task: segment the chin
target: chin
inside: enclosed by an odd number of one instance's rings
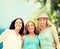
[[[22,28],[17,28],[15,29],[20,30]]]
[[[46,26],[42,24],[41,26],[43,27]]]
[[[33,31],[28,31],[31,32],[35,32]]]

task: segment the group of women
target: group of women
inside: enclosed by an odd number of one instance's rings
[[[60,49],[59,40],[59,39],[56,28],[49,20],[48,15],[45,13],[41,13],[37,19],[38,23],[36,27],[34,23],[35,22],[30,21],[29,20],[26,24],[24,28],[24,23],[22,19],[20,18],[18,18],[12,21],[11,25],[10,25],[9,29],[6,29],[0,36],[0,42],[3,42],[3,48],[1,49],[40,49],[38,48],[43,49],[57,49],[55,48]]]

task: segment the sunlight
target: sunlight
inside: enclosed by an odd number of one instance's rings
[[[26,1],[28,0],[0,0],[1,3],[0,4],[1,5],[0,8],[0,14],[1,12],[0,17],[1,22],[0,26],[6,28],[8,28],[12,20],[13,20],[18,17],[22,17],[20,18],[24,19],[25,24],[31,16],[32,17],[35,12],[39,9],[40,4],[36,4],[32,2],[34,2],[34,0],[32,0],[29,2]]]

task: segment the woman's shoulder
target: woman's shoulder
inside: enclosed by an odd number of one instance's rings
[[[8,33],[12,31],[11,29],[7,29],[2,33]]]
[[[7,36],[9,32],[9,29],[5,29],[4,33],[3,31],[1,35],[3,36]]]
[[[22,38],[23,41],[25,39],[28,38],[28,35],[23,35]]]
[[[55,26],[51,26],[50,29],[51,33],[55,34],[57,31],[56,27]]]
[[[11,29],[7,29],[4,31],[11,31]]]
[[[26,35],[23,35],[22,38],[22,40],[24,40]]]
[[[54,26],[52,26],[50,27],[51,31],[57,30],[56,29],[56,27]]]
[[[10,30],[8,29],[4,29],[6,30],[2,33],[6,33]]]

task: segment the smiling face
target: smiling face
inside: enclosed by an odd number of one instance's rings
[[[27,31],[28,29],[29,33],[34,32],[34,27],[35,29],[34,24],[33,22],[28,22],[27,25]]]
[[[18,18],[15,22],[15,29],[16,29],[20,30],[22,27],[22,21],[19,19]]]
[[[42,27],[46,26],[47,24],[47,19],[45,18],[40,18],[38,21],[39,25]]]

